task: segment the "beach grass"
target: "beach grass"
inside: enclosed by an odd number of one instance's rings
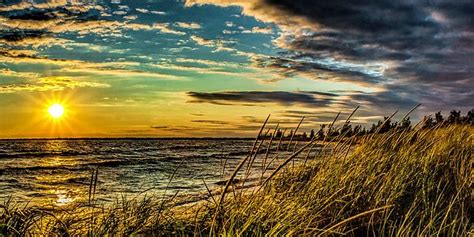
[[[315,140],[301,145],[276,169],[266,171],[270,174],[262,178],[259,186],[249,189],[238,189],[239,184],[229,179],[224,190],[208,190],[209,195],[205,200],[191,204],[177,205],[184,200],[146,195],[130,199],[119,199],[113,204],[102,204],[94,199],[95,182],[92,174],[89,202],[66,207],[41,207],[16,204],[10,199],[0,206],[0,235],[11,236],[33,236],[37,235],[60,236],[126,236],[130,235],[145,236],[240,236],[289,235],[322,236],[344,235],[353,236],[468,236],[474,234],[473,218],[474,214],[472,173],[473,161],[474,127],[467,125],[451,125],[424,129],[418,127],[401,130],[394,129],[386,133],[347,137],[337,137],[322,144],[328,148],[311,150]],[[249,155],[245,157],[238,169],[245,169],[246,165],[258,159],[268,159],[273,156],[258,151],[264,142],[257,139]],[[292,163],[295,158],[301,162]],[[240,171],[236,170],[234,178]]]

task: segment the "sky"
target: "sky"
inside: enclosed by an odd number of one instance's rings
[[[225,0],[98,0],[94,1],[60,0],[0,0],[0,138],[68,137],[223,137],[255,135],[267,115],[271,114],[270,125],[291,128],[305,115],[303,130],[318,129],[320,124],[331,122],[339,111],[342,123],[356,106],[361,106],[352,120],[353,124],[369,124],[397,111],[399,118],[419,102],[423,105],[410,116],[416,120],[429,113],[458,109],[466,112],[474,107],[474,3],[470,0],[433,0],[429,1],[387,0],[372,1],[272,0],[235,1]],[[52,119],[47,108],[55,102],[65,106],[65,115],[60,119]]]

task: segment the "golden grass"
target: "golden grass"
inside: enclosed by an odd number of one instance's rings
[[[472,168],[473,128],[465,126],[453,126],[433,130],[392,132],[378,135],[362,142],[349,156],[345,157],[349,142],[320,161],[306,167],[290,168],[258,193],[245,196],[226,203],[217,230],[235,234],[293,234],[314,235],[334,233],[353,235],[399,236],[412,235],[443,235],[458,236],[472,232],[472,215],[473,207],[471,202],[472,182]]]
[[[20,207],[8,202],[0,207],[0,233],[4,235],[87,235],[91,236],[140,234],[145,235],[160,235],[235,236],[291,235],[324,236],[330,235],[369,236],[467,236],[474,233],[473,220],[474,209],[472,195],[474,127],[465,125],[454,125],[446,127],[433,129],[396,130],[373,136],[347,138],[333,144],[332,149],[321,156],[293,166],[283,166],[275,176],[267,177],[268,182],[258,190],[235,191],[230,180],[225,187],[234,194],[216,196],[212,194],[209,200],[193,206],[176,207],[173,200],[156,197],[144,197],[140,199],[120,200],[112,205],[101,206],[91,203],[65,210],[48,210],[38,207]],[[239,166],[256,159],[252,151]],[[311,145],[303,144],[304,149],[310,149]],[[266,152],[260,159],[269,158]]]

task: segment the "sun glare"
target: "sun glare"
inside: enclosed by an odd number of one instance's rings
[[[61,117],[64,113],[64,107],[62,105],[58,104],[52,104],[48,109],[49,114],[54,118],[56,119]]]

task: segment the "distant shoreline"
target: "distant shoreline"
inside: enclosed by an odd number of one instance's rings
[[[255,140],[255,137],[118,137],[114,138],[108,137],[89,138],[85,137],[83,138],[0,138],[0,141],[26,141],[57,140]],[[295,137],[291,141],[311,141],[308,139],[303,139]],[[281,140],[284,141],[289,141],[291,138],[286,137]]]
[[[114,137],[104,137],[90,138],[85,137],[81,138],[0,138],[0,141],[13,141],[44,140],[255,140],[255,137]]]

